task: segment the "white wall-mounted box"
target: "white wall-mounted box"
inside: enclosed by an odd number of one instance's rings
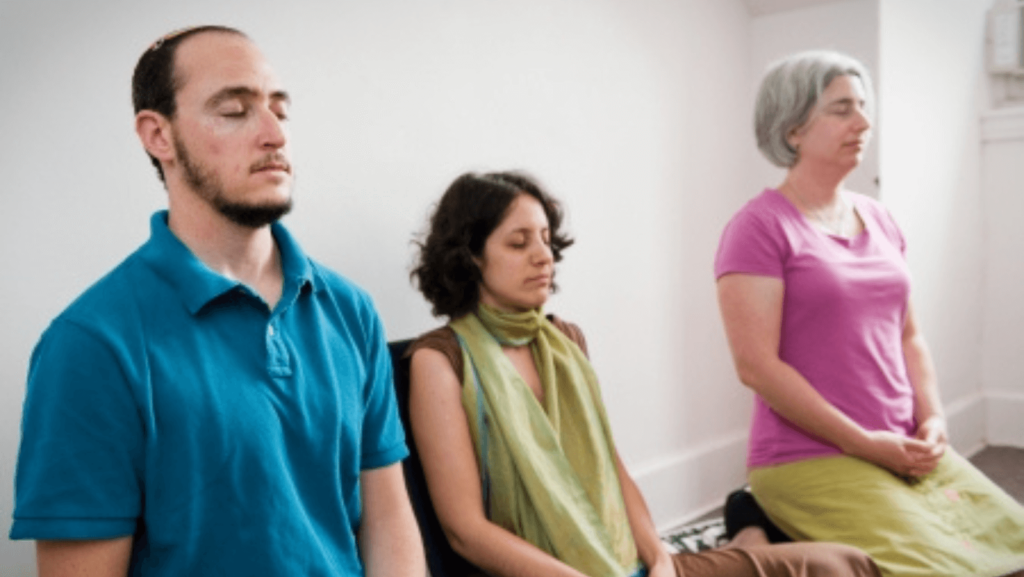
[[[988,51],[988,71],[993,74],[1002,74],[1018,76],[1024,76],[1024,0],[1000,0],[995,3],[989,11],[988,18],[987,45]]]

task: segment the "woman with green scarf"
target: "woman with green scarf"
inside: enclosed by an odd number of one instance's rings
[[[525,576],[657,577],[729,575],[877,576],[873,562],[857,549],[825,543],[770,545],[759,527],[747,527],[727,547],[698,554],[670,554],[660,541],[642,495],[617,454],[594,372],[587,358],[585,342],[578,328],[541,311],[554,287],[554,265],[572,241],[560,231],[561,213],[557,203],[528,177],[517,173],[468,174],[459,177],[444,194],[433,216],[413,275],[436,315],[450,319],[446,326],[421,336],[412,346],[410,408],[412,431],[437,516],[454,550],[486,573],[502,577]]]

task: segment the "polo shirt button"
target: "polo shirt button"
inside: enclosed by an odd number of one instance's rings
[[[273,326],[269,326],[268,329],[268,335],[271,337],[273,337],[275,332]]]

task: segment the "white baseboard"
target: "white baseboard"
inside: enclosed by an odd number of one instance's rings
[[[723,505],[725,496],[746,482],[746,459],[747,433],[744,431],[696,448],[637,468],[631,472],[645,497],[658,530],[664,532],[689,522]]]
[[[944,406],[947,419],[950,445],[967,458],[985,448],[987,436],[986,426],[987,418],[986,404],[984,394],[976,393],[949,403]]]
[[[990,391],[969,396],[948,404],[946,410],[952,446],[962,454],[970,456],[987,446],[1010,446],[1024,448],[1024,393],[995,391]]]
[[[744,431],[682,453],[640,466],[631,471],[646,499],[658,530],[663,533],[690,522],[723,505],[725,496],[745,483],[747,435]],[[984,394],[980,393],[956,400],[945,406],[949,427],[951,445],[960,453],[969,457],[989,445],[1024,447],[1024,393],[989,392]]]
[[[1024,448],[1024,393],[1006,392],[988,392],[986,396],[986,440],[988,445],[1009,446]]]

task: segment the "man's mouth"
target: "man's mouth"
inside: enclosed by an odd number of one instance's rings
[[[258,162],[251,167],[251,172],[280,171],[291,174],[291,165],[287,160],[277,157],[272,157]]]

